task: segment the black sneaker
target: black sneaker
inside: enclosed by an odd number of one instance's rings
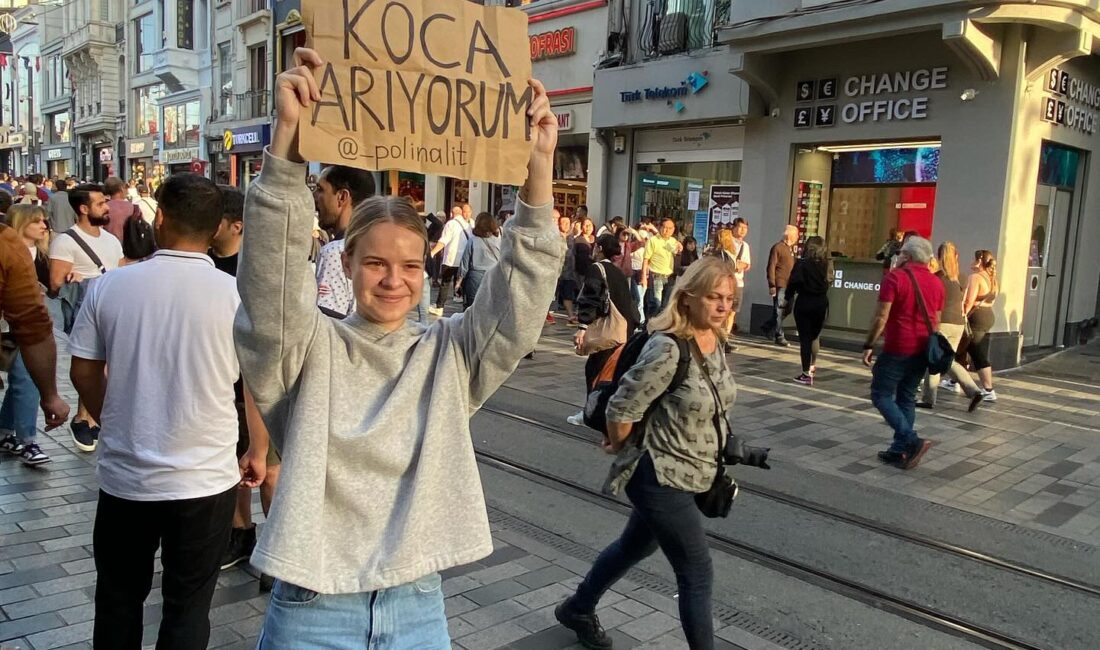
[[[73,442],[79,450],[86,452],[95,452],[98,439],[99,427],[91,427],[87,421],[79,421],[74,419],[70,424]]]
[[[968,407],[968,412],[974,412],[983,401],[985,401],[985,394],[979,390],[970,399]]]
[[[256,528],[253,526],[245,529],[237,528],[232,528],[229,544],[221,564],[221,569],[227,569],[249,559],[254,549],[256,542]]]
[[[880,461],[886,464],[901,467],[908,462],[908,455],[903,452],[897,452],[888,450],[878,452],[877,456]]]
[[[23,449],[23,444],[19,442],[15,435],[10,435],[0,440],[0,452],[1,452],[11,455],[17,455],[21,453]]]
[[[52,462],[52,459],[42,451],[38,445],[34,443],[24,445],[19,455],[22,463],[27,466],[37,466]]]
[[[595,613],[585,614],[577,612],[571,608],[571,599],[568,599],[555,608],[554,614],[558,622],[575,633],[581,645],[591,650],[607,650],[613,647],[613,641],[607,634],[600,623],[598,617]]]
[[[916,408],[931,410],[935,407],[932,403],[924,401],[919,401],[915,403]]]

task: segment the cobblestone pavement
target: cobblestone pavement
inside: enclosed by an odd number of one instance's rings
[[[999,403],[967,415],[962,399],[944,394],[938,410],[919,414],[919,431],[938,442],[926,462],[916,471],[906,473],[877,465],[873,455],[889,438],[885,427],[866,399],[870,374],[848,353],[824,352],[817,385],[810,389],[789,381],[797,372],[797,352],[744,338],[741,351],[730,357],[741,386],[736,418],[741,428],[785,462],[1093,544],[1100,533],[1100,431],[1097,427],[1098,406],[1088,377],[1067,378],[1051,360],[1039,375],[1025,369],[998,377]],[[42,446],[55,462],[32,470],[9,458],[0,459],[0,643],[25,650],[90,647],[95,576],[90,544],[97,494],[93,456],[75,451],[66,429],[42,435]],[[444,589],[450,626],[456,649],[478,650],[504,647],[545,650],[576,647],[572,635],[553,624],[552,607],[576,584],[594,557],[594,551],[491,509],[496,552],[484,561],[445,572]],[[654,576],[635,571],[602,603],[601,616],[620,649],[645,648],[672,650],[686,647],[678,625],[673,586]],[[253,649],[267,601],[250,569],[235,568],[222,574],[212,607],[212,648]],[[508,387],[577,405],[582,399],[582,361],[569,350],[570,327],[548,326],[535,359],[523,362]],[[731,625],[716,611],[719,648],[773,649],[778,646]],[[145,611],[146,641],[152,644],[159,616],[159,573]],[[1092,347],[1059,356],[1068,367],[1081,367],[1074,355],[1096,353]],[[75,392],[63,378],[63,395],[75,404]],[[571,406],[563,404],[562,423]],[[64,353],[58,367],[68,369]]]
[[[1094,545],[1100,538],[1100,403],[1096,394],[1100,379],[1100,342],[1045,359],[1038,368],[1015,369],[994,377],[999,400],[968,414],[964,397],[941,391],[935,411],[917,410],[917,432],[936,443],[920,467],[910,473],[880,464],[874,454],[887,446],[891,434],[869,399],[870,371],[862,366],[854,353],[823,350],[813,388],[792,382],[800,370],[797,345],[782,349],[758,337],[739,337],[740,351],[727,357],[740,385],[734,422],[756,444],[772,447],[774,456],[784,462]],[[583,361],[571,351],[572,328],[557,324],[547,328],[537,359],[524,362],[507,386],[576,405],[583,404]]]

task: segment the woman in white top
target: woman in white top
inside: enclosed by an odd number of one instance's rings
[[[461,286],[464,309],[468,309],[472,304],[486,272],[494,265],[500,261],[500,226],[490,213],[482,212],[477,216],[472,232],[473,236],[468,239],[463,251],[459,271],[459,285]]]
[[[12,364],[8,372],[8,387],[0,407],[0,451],[19,456],[24,465],[33,466],[51,462],[50,457],[42,452],[36,441],[37,411],[40,397],[19,352],[15,349]],[[20,204],[11,207],[7,214],[9,222],[14,230],[21,235],[28,248],[40,285],[47,285],[49,281],[48,253],[46,243],[48,234],[46,209],[38,205]]]

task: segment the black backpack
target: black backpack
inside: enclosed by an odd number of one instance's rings
[[[679,359],[671,382],[664,392],[650,404],[641,422],[636,425],[634,433],[641,432],[653,411],[665,396],[677,390],[683,383],[687,375],[692,359],[688,341],[679,337],[666,334],[652,334],[644,330],[631,336],[623,346],[615,365],[614,373],[611,380],[597,383],[589,392],[584,409],[584,421],[585,425],[607,435],[606,409],[610,399],[618,389],[622,378],[636,363],[643,349],[651,336],[671,336],[676,343],[679,353]]]
[[[134,212],[129,216],[124,224],[122,245],[125,258],[132,260],[140,260],[151,256],[156,250],[154,228],[143,217],[139,207],[134,205]]]

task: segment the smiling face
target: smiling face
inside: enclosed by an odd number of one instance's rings
[[[404,325],[407,313],[419,303],[423,285],[425,242],[423,238],[408,228],[389,221],[381,221],[371,227],[356,240],[353,250],[343,252],[344,271],[351,280],[357,303],[357,312],[361,317],[392,332]]]

